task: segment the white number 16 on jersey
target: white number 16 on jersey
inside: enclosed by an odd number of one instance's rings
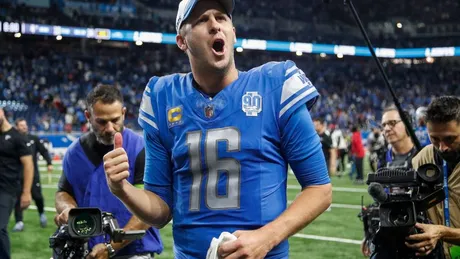
[[[228,209],[236,209],[240,207],[240,182],[241,166],[239,161],[233,158],[218,158],[218,142],[226,142],[226,152],[239,152],[241,148],[240,145],[241,134],[236,128],[230,127],[226,128],[213,129],[206,131],[204,141],[205,145],[204,156],[205,160],[203,164],[207,165],[208,173],[208,178],[205,184],[206,188],[205,203],[208,208],[213,210]],[[190,164],[192,176],[192,184],[190,194],[190,211],[196,211],[200,210],[200,194],[203,172],[201,160],[201,152],[200,148],[202,139],[202,131],[187,132],[186,143],[189,149]],[[225,195],[218,195],[218,183],[222,173],[227,173],[227,186]]]

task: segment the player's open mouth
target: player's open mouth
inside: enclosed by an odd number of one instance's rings
[[[225,50],[224,48],[225,44],[224,40],[220,39],[216,39],[213,44],[212,47],[214,53],[218,55],[223,55]]]

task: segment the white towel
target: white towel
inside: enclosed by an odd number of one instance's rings
[[[222,232],[219,237],[218,239],[214,238],[212,240],[209,249],[208,248],[206,259],[218,259],[217,251],[220,245],[224,243],[229,241],[233,241],[237,239],[237,237],[232,234],[228,232]]]

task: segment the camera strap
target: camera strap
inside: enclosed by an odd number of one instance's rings
[[[450,227],[450,218],[449,203],[448,184],[448,168],[447,163],[444,159],[443,161],[443,177],[444,175],[443,183],[443,187],[445,195],[444,204],[444,220],[445,226]]]

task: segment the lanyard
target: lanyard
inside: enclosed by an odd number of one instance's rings
[[[445,195],[444,204],[444,216],[445,226],[450,227],[450,223],[449,204],[448,185],[448,170],[447,163],[444,159],[443,163],[443,167],[444,181],[443,187]]]

